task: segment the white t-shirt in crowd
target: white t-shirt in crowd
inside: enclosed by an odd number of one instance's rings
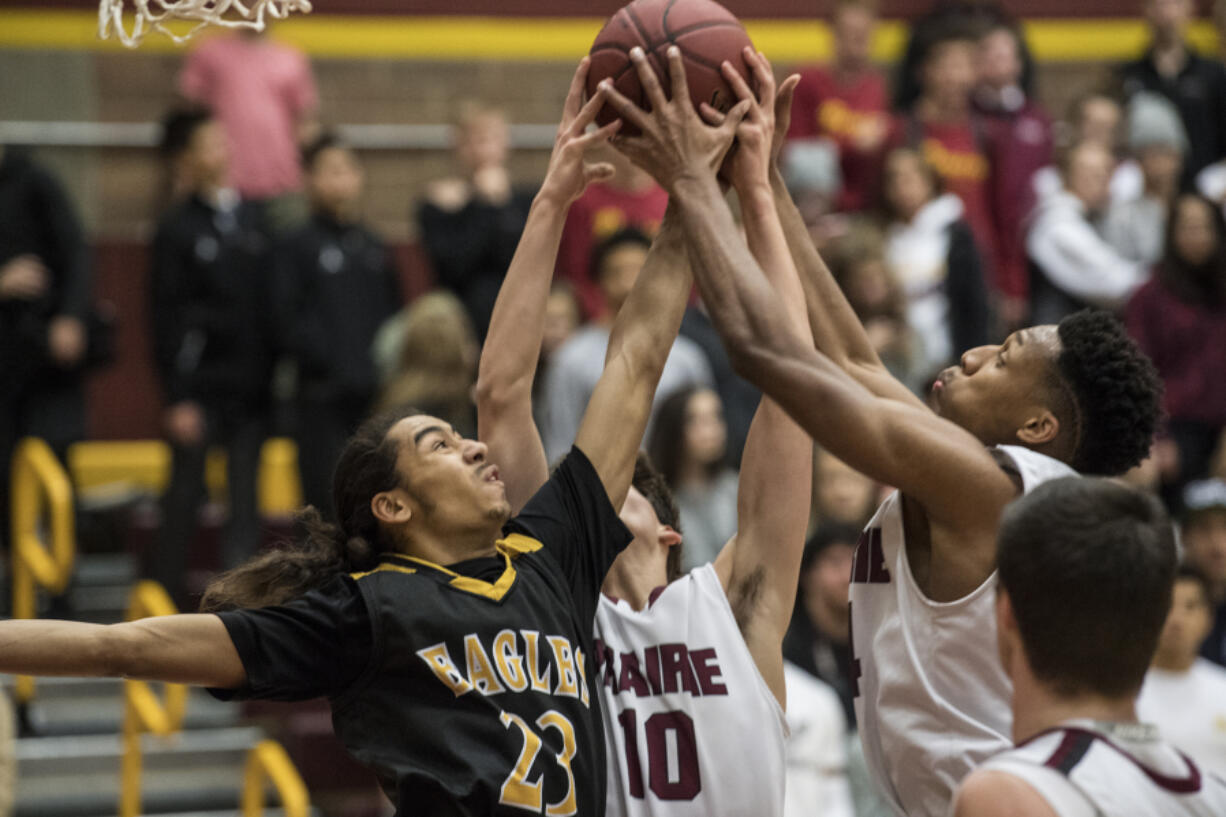
[[[1205,768],[1226,778],[1226,670],[1204,659],[1198,659],[1187,672],[1174,672],[1153,668],[1148,671],[1137,704],[1138,717],[1143,721],[1157,725],[1169,742],[1194,758]]]

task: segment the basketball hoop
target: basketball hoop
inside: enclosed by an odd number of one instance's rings
[[[131,48],[138,46],[148,32],[158,31],[180,44],[190,39],[202,26],[213,25],[231,28],[249,28],[259,31],[264,29],[266,17],[283,19],[293,12],[309,13],[312,9],[310,0],[221,0],[131,0],[133,7],[133,22],[130,32],[125,26],[124,19],[126,0],[100,0],[99,15],[99,37],[106,40],[113,31],[124,46]],[[163,24],[176,20],[192,21],[196,24],[185,33],[177,34]]]

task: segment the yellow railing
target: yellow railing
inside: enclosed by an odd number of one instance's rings
[[[48,445],[41,439],[25,438],[17,446],[11,464],[11,510],[13,593],[13,618],[34,618],[36,614],[36,591],[40,586],[53,593],[63,592],[71,578],[75,557],[75,541],[72,487],[67,474]],[[16,680],[15,695],[19,703],[29,702],[35,693],[34,678],[20,675]],[[42,539],[44,516],[50,538],[50,549],[46,547]]]
[[[184,685],[168,683],[164,685],[164,699],[160,699],[147,681],[125,680],[125,711],[123,725],[123,755],[121,763],[121,779],[119,813],[120,817],[137,817],[141,810],[141,781],[143,761],[141,749],[141,735],[146,732],[168,737],[181,729],[186,705],[187,690]],[[134,587],[129,598],[127,620],[173,614],[178,611],[164,588],[155,581],[142,581]]]
[[[281,745],[274,740],[263,740],[251,749],[247,758],[241,804],[242,817],[261,817],[264,811],[264,784],[266,780],[272,783],[278,794],[285,817],[308,817],[309,799],[306,787],[291,760]]]

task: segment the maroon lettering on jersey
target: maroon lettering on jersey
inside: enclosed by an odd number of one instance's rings
[[[683,691],[695,695],[701,695],[698,685],[690,664],[688,650],[684,644],[674,643],[660,645],[659,650],[661,658],[661,662],[664,691],[672,693]]]
[[[620,654],[621,670],[619,676],[617,690],[620,692],[633,691],[637,697],[646,697],[651,694],[640,669],[638,658],[634,652]]]
[[[646,649],[644,655],[645,662],[646,676],[651,688],[653,694],[658,695],[663,694],[663,688],[661,682],[661,674],[659,648],[654,646]]]
[[[613,687],[615,682],[616,666],[613,650],[600,639],[596,639],[594,645],[596,656],[596,674],[601,677],[602,685]]]
[[[722,682],[722,674],[715,649],[710,647],[702,649],[689,651],[689,655],[702,695],[728,695],[727,686]]]
[[[891,579],[890,574],[884,563],[884,553],[880,528],[873,527],[865,530],[862,534],[857,545],[853,564],[852,583],[889,583]]]

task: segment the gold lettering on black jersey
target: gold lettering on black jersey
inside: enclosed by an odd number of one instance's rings
[[[558,672],[558,682],[553,694],[578,698],[579,694],[575,664],[570,643],[566,638],[558,636],[549,636],[548,640],[553,652],[555,660],[555,667]]]
[[[527,667],[532,689],[539,692],[550,693],[550,688],[547,668],[543,675],[539,672],[540,664],[540,657],[538,647],[539,632],[523,629],[522,633],[526,647],[525,652]]]
[[[441,643],[420,650],[416,653],[422,658],[434,673],[458,697],[471,691],[473,687],[459,671],[453,661],[445,644]]]
[[[518,652],[516,634],[513,630],[502,630],[495,638],[493,644],[494,659],[503,682],[507,688],[514,692],[524,692],[528,686],[528,681],[525,672],[523,659]]]
[[[492,663],[485,651],[478,637],[474,633],[465,637],[465,647],[468,682],[481,693],[488,696],[501,693],[505,691],[496,674]]]

